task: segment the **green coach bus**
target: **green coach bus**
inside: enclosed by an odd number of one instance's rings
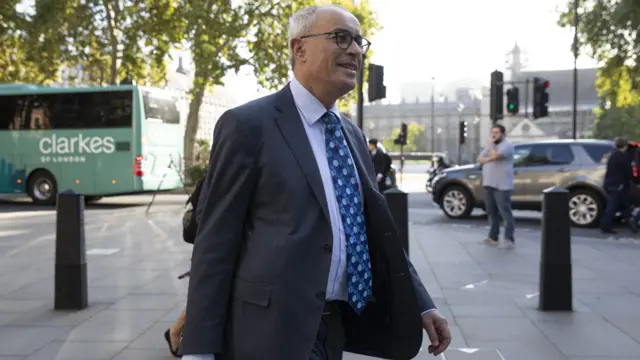
[[[177,100],[164,90],[128,85],[103,87],[63,88],[22,84],[0,84],[0,194],[27,194],[36,204],[54,204],[59,192],[69,190],[84,195],[87,200],[96,200],[104,196],[131,194],[176,189],[183,186],[184,161],[182,156],[184,127]]]

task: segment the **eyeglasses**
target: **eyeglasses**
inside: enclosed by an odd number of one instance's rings
[[[360,35],[353,35],[347,31],[334,31],[332,32],[328,32],[317,34],[312,34],[301,36],[300,39],[323,36],[329,39],[334,38],[336,42],[337,46],[344,50],[350,49],[349,48],[354,41],[362,51],[363,55],[367,52],[371,44],[371,43]]]

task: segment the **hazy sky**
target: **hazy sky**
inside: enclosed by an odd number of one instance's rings
[[[569,0],[370,0],[385,29],[371,39],[374,55],[371,61],[385,66],[385,82],[389,99],[395,102],[400,99],[399,88],[402,83],[428,81],[434,76],[437,82],[450,82],[462,78],[486,79],[487,86],[491,70],[504,68],[506,55],[517,41],[525,53],[528,70],[573,68],[573,56],[570,50],[573,37],[572,30],[559,28],[556,24],[558,9],[567,7]],[[230,76],[229,86],[233,89],[244,89],[250,93],[255,87],[255,81],[249,76]],[[580,58],[578,67],[591,67],[596,65],[593,60]],[[247,99],[255,95],[246,94]]]

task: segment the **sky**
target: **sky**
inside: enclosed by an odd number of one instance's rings
[[[392,102],[398,102],[402,97],[401,88],[413,83],[428,82],[434,77],[436,85],[458,81],[464,83],[464,79],[485,80],[488,87],[490,72],[496,69],[504,71],[506,55],[517,42],[524,52],[527,62],[525,70],[573,69],[573,56],[571,49],[573,34],[572,29],[562,29],[556,25],[559,10],[568,7],[568,0],[376,0],[369,0],[378,14],[378,20],[385,28],[370,39],[374,53],[371,62],[385,66],[385,84],[387,88],[387,98]],[[251,76],[228,76],[228,86],[235,93],[245,93],[244,100],[254,97],[255,81]],[[578,68],[595,67],[596,62],[586,57],[580,57],[578,63]]]

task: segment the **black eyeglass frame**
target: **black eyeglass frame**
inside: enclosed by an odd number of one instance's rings
[[[362,51],[362,54],[366,54],[369,49],[371,45],[370,41],[360,35],[352,35],[350,32],[342,30],[333,31],[315,34],[310,34],[299,37],[301,39],[324,36],[325,38],[330,39],[332,38],[335,39],[336,45],[342,49],[347,50],[353,43],[355,41]],[[341,35],[350,37],[348,43],[345,48],[345,46],[340,45],[339,36]],[[362,45],[358,44],[358,38],[362,44]]]

